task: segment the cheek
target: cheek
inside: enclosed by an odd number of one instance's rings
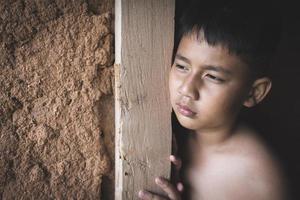
[[[180,79],[175,75],[177,74],[171,71],[169,77],[169,86],[170,102],[172,107],[175,108],[176,105],[174,105],[178,102],[179,98],[178,89],[180,85]]]
[[[178,80],[177,80],[175,75],[173,71],[173,69],[171,69],[169,76],[169,91],[172,99],[176,93],[176,89],[178,84]]]
[[[241,107],[243,102],[242,99],[243,94],[242,94],[241,90],[237,89],[233,89],[229,90],[225,90],[216,97],[218,100],[218,107],[224,111],[225,112],[235,112],[239,111]]]
[[[203,88],[200,92],[200,99],[202,99],[202,103],[210,105],[211,108],[214,108],[220,110],[226,110],[231,107],[238,102],[237,97],[238,97],[240,92],[237,90],[229,86],[223,85],[225,86],[221,85],[210,84]]]

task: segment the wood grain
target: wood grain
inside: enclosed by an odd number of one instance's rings
[[[171,55],[173,46],[174,28],[175,0],[116,0],[115,19],[116,46],[115,83],[116,141],[116,163],[115,167],[116,173],[116,178],[115,199],[138,199],[137,194],[139,190],[144,188],[161,193],[154,182],[154,178],[158,176],[163,176],[169,179],[171,166],[168,158],[171,152],[171,106],[169,102],[168,83],[168,74],[171,64]]]

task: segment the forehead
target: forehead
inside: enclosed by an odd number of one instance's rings
[[[177,55],[187,58],[186,62],[189,61],[191,65],[200,66],[204,65],[209,66],[219,66],[229,70],[247,70],[248,68],[245,62],[240,58],[236,55],[230,53],[226,47],[219,45],[214,45],[216,46],[209,45],[203,37],[201,39],[194,34],[189,35],[183,36],[179,44],[177,51]]]

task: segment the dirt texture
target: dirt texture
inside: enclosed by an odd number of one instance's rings
[[[113,0],[0,0],[0,199],[113,199],[114,162],[114,131],[113,64],[114,60],[113,37]]]

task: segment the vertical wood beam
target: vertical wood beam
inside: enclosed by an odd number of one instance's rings
[[[137,194],[139,190],[144,188],[161,193],[153,181],[156,176],[163,176],[169,179],[171,166],[169,160],[169,156],[171,152],[171,106],[169,102],[168,81],[168,75],[171,64],[171,57],[173,45],[175,5],[175,0],[116,0],[115,5],[115,59],[115,103],[116,135],[115,168],[116,172],[115,195],[115,199],[120,200],[138,199]]]

